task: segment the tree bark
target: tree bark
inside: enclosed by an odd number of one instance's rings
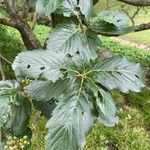
[[[135,26],[135,32],[137,32],[150,29],[150,22],[146,23],[145,23]]]
[[[17,29],[20,33],[22,37],[22,39],[25,45],[28,50],[37,49],[41,48],[41,45],[35,34],[33,33],[32,28],[28,25],[27,20],[28,15],[29,11],[29,0],[25,0],[23,6],[22,14],[21,15],[17,8],[16,0],[4,0],[4,3],[6,7],[8,13],[10,17],[10,19],[2,18],[0,18],[0,24],[1,24],[5,25],[10,26]]]
[[[118,0],[118,1],[128,4],[135,6],[150,6],[150,0]]]
[[[26,47],[28,50],[39,49],[41,48],[41,45],[39,41],[36,37],[29,25],[25,23],[20,20],[17,20],[16,28],[17,28],[21,35],[24,43]]]
[[[23,41],[25,45],[28,50],[37,49],[41,48],[41,45],[39,41],[36,37],[31,28],[25,21],[20,18],[8,20],[4,18],[0,18],[0,24],[1,24],[5,25],[10,26],[17,29],[20,33]]]

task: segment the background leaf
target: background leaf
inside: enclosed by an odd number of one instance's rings
[[[127,22],[129,19],[129,18],[125,13],[117,11],[110,11],[106,10],[100,13],[95,17],[91,19],[90,26],[90,28],[91,30],[96,32],[97,33],[101,33],[105,34],[106,32],[106,34],[119,35],[125,34],[131,32],[133,32],[133,27],[128,24]]]
[[[31,102],[27,99],[25,99],[23,103],[19,106],[12,106],[12,110],[11,123],[11,131],[13,131],[13,134],[16,136],[20,136],[27,135],[27,133],[26,133],[28,130],[28,126],[31,113]]]
[[[34,106],[36,110],[40,111],[42,113],[40,114],[44,116],[48,119],[50,119],[52,117],[52,113],[56,106],[56,101],[53,99],[49,101],[40,101],[32,100]]]
[[[23,98],[18,90],[20,89],[19,83],[15,80],[9,81],[11,80],[7,80],[5,81],[0,81],[0,127],[1,127],[5,124],[7,123],[10,118],[10,117],[12,114],[11,110],[11,106],[10,103],[12,103],[16,105],[20,105],[22,102]]]

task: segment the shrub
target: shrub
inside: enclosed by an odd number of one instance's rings
[[[118,54],[121,56],[125,56],[129,58],[131,60],[142,64],[143,66],[148,67],[149,67],[150,63],[150,55],[149,51],[148,51],[141,49],[136,48],[129,46],[120,44],[120,43],[113,40],[107,37],[103,37],[101,36],[100,38],[102,42],[102,48],[99,50],[102,51],[108,50]]]

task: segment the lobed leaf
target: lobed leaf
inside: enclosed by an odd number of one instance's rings
[[[113,58],[106,59],[101,62],[100,62],[92,69],[95,74],[92,79],[96,82],[101,84],[107,88],[111,90],[116,88],[125,93],[129,93],[127,92],[132,91],[138,92],[142,90],[141,89],[145,87],[144,80],[144,73],[141,68],[139,64],[136,64],[127,60],[126,58],[113,57]]]
[[[66,17],[70,17],[74,15],[76,15],[77,11],[76,13],[76,10],[78,6],[78,1],[76,0],[65,0],[60,7],[60,8],[56,10],[56,13],[61,14],[62,14]]]
[[[12,131],[14,135],[19,136],[27,135],[26,131],[27,133],[28,131],[28,126],[31,113],[31,102],[27,99],[25,99],[21,105],[17,106],[13,105],[15,106],[12,106],[12,114],[10,119],[11,123],[11,131]]]
[[[74,54],[78,52],[82,55],[89,59],[94,59],[97,57],[96,50],[99,46],[100,48],[100,41],[95,33],[90,31],[83,31],[76,25],[72,23],[71,24],[63,25],[56,27],[50,34],[49,39],[47,42],[47,49],[51,51],[60,51],[65,53],[66,54],[74,55]]]
[[[85,15],[85,18],[88,20],[92,17],[93,13],[93,0],[79,0],[79,7],[83,15]]]
[[[71,85],[72,84],[74,84],[68,79],[64,79],[66,80],[57,80],[56,82],[48,81],[38,81],[36,80],[32,82],[28,87],[27,85],[27,89],[29,94],[32,98],[37,100],[38,101],[49,101],[53,98],[57,98],[68,90]]]
[[[24,52],[19,54],[16,58],[12,66],[13,70],[15,71],[16,77],[20,78],[23,77],[27,77],[33,79],[39,79],[39,78],[43,79],[47,79],[52,81],[56,81],[58,78],[62,77],[61,71],[60,70],[63,65],[64,58],[65,56],[63,53],[59,52],[46,51],[35,50],[37,51],[28,52]]]
[[[125,34],[131,32],[133,32],[133,27],[128,25],[127,20],[128,22],[129,18],[125,13],[117,11],[111,11],[105,10],[107,11],[104,11],[100,13],[95,17],[91,19],[90,24],[90,28],[91,30],[96,32],[97,33],[105,34],[116,35],[120,35]]]
[[[48,135],[46,137],[46,149],[56,150],[63,150],[61,149],[68,150],[76,150],[81,149],[83,148],[85,144],[85,140],[86,136],[89,132],[94,122],[93,117],[91,113],[91,105],[89,101],[89,98],[87,94],[83,92],[79,95],[79,93],[77,92],[73,92],[63,96],[62,95],[61,100],[56,108],[53,113],[53,117],[48,121],[47,126],[49,129]]]
[[[48,15],[53,12],[58,8],[60,7],[64,0],[37,0],[36,5],[36,9],[38,13],[43,14],[47,14]]]
[[[5,124],[6,124],[9,119],[11,118],[8,118],[12,115],[10,103],[12,103],[16,105],[20,105],[22,102],[23,98],[18,90],[20,89],[19,83],[15,80],[9,81],[11,80],[8,80],[4,81],[0,81],[0,127],[1,127]]]
[[[104,125],[109,126],[113,126],[118,123],[118,119],[117,114],[116,116],[117,110],[115,104],[112,97],[109,92],[102,89],[100,89],[100,91],[101,97],[96,99],[96,103],[97,103],[99,115],[98,120],[104,124]]]
[[[98,114],[98,116],[97,116],[100,123],[102,123],[107,126],[113,126],[118,123],[118,119],[117,114],[116,116],[117,111],[113,98],[112,98],[110,93],[108,92],[110,91],[105,91],[107,90],[102,87],[103,86],[98,85],[93,81],[89,78],[87,81],[86,85],[90,91],[91,89],[92,91],[94,96],[96,100],[97,101],[94,101]]]

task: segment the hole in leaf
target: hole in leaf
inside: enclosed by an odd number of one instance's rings
[[[121,75],[122,75],[121,72],[117,71],[118,74]]]
[[[46,68],[44,66],[40,68],[40,70],[44,70]]]
[[[63,72],[67,71],[67,69],[61,68],[60,71]]]
[[[80,54],[79,50],[78,52],[77,50],[76,54]]]
[[[81,113],[84,114],[84,112]]]
[[[27,65],[27,69],[31,68],[31,65]]]
[[[73,55],[67,54],[66,56],[71,58],[72,56]]]
[[[134,76],[137,77],[139,80],[139,76],[137,75]]]
[[[98,93],[98,97],[99,97],[101,102],[103,102],[103,97],[101,93],[99,91]]]
[[[111,75],[112,73],[112,71],[107,71],[107,73]]]

